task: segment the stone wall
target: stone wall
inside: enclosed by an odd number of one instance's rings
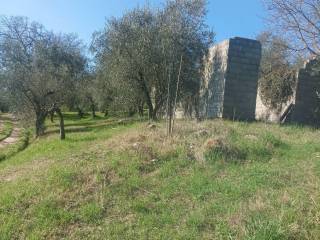
[[[320,73],[315,70],[315,65],[319,64],[317,59],[313,59],[306,62],[303,67],[297,73],[297,83],[292,97],[284,107],[280,113],[273,111],[265,106],[262,102],[260,98],[259,94],[257,95],[256,112],[256,120],[262,120],[272,122],[280,122],[280,118],[285,112],[292,103],[293,105],[293,109],[289,116],[286,118],[286,122],[292,122],[300,124],[307,124],[314,125],[319,119],[320,115],[316,113],[317,108],[320,106],[319,97],[317,93],[317,89],[320,89]]]
[[[206,65],[200,95],[202,110],[201,114],[203,118],[214,118],[219,117],[228,119],[249,120],[255,120],[255,114],[258,80],[258,76],[261,56],[261,45],[258,41],[236,37],[225,41],[217,45],[210,49],[209,54],[206,60]]]
[[[224,96],[225,82],[227,67],[228,56],[229,40],[223,42],[210,48],[208,55],[206,59],[206,66],[204,70],[204,75],[200,90],[200,105],[201,113],[202,117],[207,118],[211,118],[222,117],[223,103]]]
[[[283,111],[277,112],[271,110],[264,106],[258,93],[258,79],[261,56],[261,45],[258,41],[237,37],[225,41],[212,47],[209,51],[209,53],[205,60],[205,67],[201,84],[200,97],[200,114],[202,118],[220,118],[240,120],[264,120],[274,122],[285,121],[289,121],[302,124],[315,124],[320,118],[320,105],[318,89],[320,89],[320,72],[314,71],[315,65],[319,65],[319,59],[314,59],[306,62],[304,67],[297,72],[297,84],[294,95],[283,108]]]
[[[320,85],[320,75],[319,71],[315,71],[316,64],[319,64],[319,59],[313,59],[306,62],[303,68],[299,70],[295,97],[294,108],[293,113],[291,117],[291,121],[296,123],[305,124],[312,124],[310,125],[316,124],[317,120],[319,120],[319,116],[315,113],[317,109],[320,105],[319,98],[317,91]]]

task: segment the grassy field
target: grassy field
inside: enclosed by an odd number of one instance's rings
[[[0,123],[0,141],[1,141],[8,137],[11,133],[13,129],[13,126],[12,122],[11,122],[7,120],[4,121],[2,122],[4,123]]]
[[[27,147],[29,139],[30,131],[21,127],[18,123],[13,120],[11,115],[5,114],[1,114],[0,117],[1,122],[0,125],[0,162],[5,160],[6,159],[23,150]],[[7,140],[9,138],[11,138],[11,141],[15,141],[11,144],[4,144],[3,142]]]
[[[148,127],[147,122],[131,121],[121,121],[99,117],[93,120],[88,117],[79,121],[74,114],[67,114],[66,119],[67,139],[60,142],[55,124],[50,124],[47,135],[34,141],[23,151],[5,160],[0,163],[0,239],[217,239],[320,239],[320,132],[314,129],[291,126],[268,125],[261,123],[244,123],[224,121],[208,121],[199,123],[188,121],[178,121],[173,138],[166,138],[164,123],[157,123],[155,128]]]

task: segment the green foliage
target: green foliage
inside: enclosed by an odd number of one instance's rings
[[[293,94],[293,90],[295,86],[295,77],[297,69],[294,68],[290,62],[290,57],[289,50],[285,41],[280,38],[273,35],[267,32],[258,35],[258,40],[260,40],[262,44],[262,56],[260,68],[259,89],[260,95],[262,100],[265,105],[272,109],[277,111],[281,111],[284,104],[286,104]]]
[[[0,141],[1,141],[8,137],[11,133],[13,129],[13,126],[12,122],[8,121],[3,121],[5,122],[0,123]]]
[[[167,1],[163,8],[153,9],[147,7],[137,8],[128,12],[121,17],[109,19],[104,30],[96,33],[93,40],[92,49],[95,55],[99,85],[104,87],[101,95],[111,94],[113,102],[117,106],[133,109],[146,104],[149,110],[149,116],[154,119],[158,115],[162,115],[165,110],[167,101],[173,106],[175,92],[179,91],[179,101],[196,97],[199,87],[200,72],[203,57],[212,41],[212,35],[205,23],[206,10],[205,12],[206,1],[201,0],[189,1]],[[105,96],[101,98],[102,102],[106,100]],[[181,74],[181,80],[178,84],[178,79]]]
[[[5,89],[6,94],[10,96],[10,106],[22,117],[30,122],[30,118],[35,120],[35,128],[37,136],[42,135],[44,131],[44,122],[46,117],[52,109],[60,106],[64,103],[74,90],[75,82],[77,82],[85,70],[87,61],[83,53],[82,43],[78,40],[76,36],[69,34],[55,34],[45,29],[41,24],[34,22],[30,22],[27,18],[21,17],[0,17],[0,72],[2,79],[0,83],[0,91]]]
[[[10,108],[10,99],[8,94],[5,90],[3,84],[4,86],[4,82],[1,78],[1,75],[0,78],[0,113],[3,112],[8,112]]]

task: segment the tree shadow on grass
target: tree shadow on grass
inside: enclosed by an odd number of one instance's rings
[[[89,126],[96,125],[107,124],[112,123],[116,121],[115,119],[98,119],[100,120],[95,119],[91,120],[93,119],[85,119],[87,120],[82,122],[80,121],[81,122],[67,123],[66,122],[65,127],[80,126]],[[56,126],[59,126],[57,123]]]
[[[114,120],[113,121],[101,123],[90,124],[74,125],[70,125],[65,129],[65,132],[68,133],[87,133],[104,129],[118,127],[116,126],[121,126],[133,123],[134,121],[135,120],[131,120],[124,122],[119,123],[118,121]],[[48,136],[52,134],[58,134],[59,132],[60,131],[58,126],[57,125],[57,129],[53,129],[48,131],[44,134],[44,136]],[[72,127],[70,126],[83,126],[81,127],[76,127],[68,128],[68,127]]]
[[[112,123],[113,121],[110,120],[110,121],[91,122],[87,121],[89,122],[82,122],[70,123],[66,123],[65,125],[66,129],[68,127],[87,127],[99,125],[104,124]],[[60,128],[59,127],[58,121],[49,126],[52,127]]]

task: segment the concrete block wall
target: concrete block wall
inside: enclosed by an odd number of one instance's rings
[[[202,81],[200,91],[200,108],[201,114],[203,118],[211,118],[222,117],[223,103],[224,96],[225,82],[227,67],[228,56],[229,40],[226,40],[221,43],[210,48],[208,55],[205,60],[205,67]]]
[[[258,78],[261,56],[261,45],[259,41],[241,38],[234,38],[229,40],[228,63],[225,90],[223,113],[222,118],[242,120],[255,120],[255,115],[256,101],[258,82]]]
[[[228,119],[243,120],[255,120],[255,114],[258,80],[258,76],[261,57],[261,45],[259,41],[236,37],[225,41],[217,45],[212,48],[206,61],[206,65],[204,73],[204,79],[202,83],[200,95],[201,102],[201,106],[203,106],[202,117],[207,118],[214,118],[219,117]]]
[[[315,111],[320,105],[319,97],[316,90],[320,89],[320,75],[319,71],[315,71],[316,67],[319,67],[319,59],[313,59],[306,62],[303,68],[299,70],[297,79],[297,84],[295,96],[295,104],[291,120],[293,122],[301,124],[308,124],[312,125],[317,124],[318,117],[315,113]]]

